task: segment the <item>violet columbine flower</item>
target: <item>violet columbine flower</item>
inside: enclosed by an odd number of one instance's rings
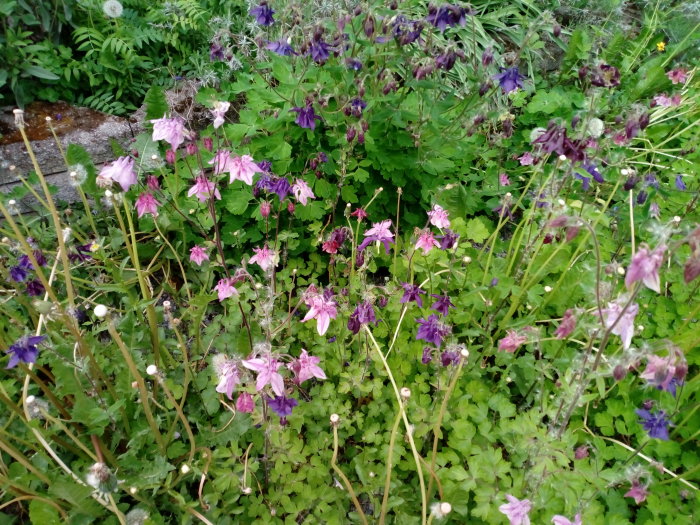
[[[393,239],[395,235],[389,230],[392,224],[392,220],[386,220],[378,223],[373,223],[373,227],[364,232],[364,240],[358,247],[358,251],[362,251],[372,242],[382,242],[384,245],[386,253],[388,254],[390,250],[390,245],[394,243]]]
[[[308,354],[307,350],[302,349],[300,357],[294,360],[286,366],[295,374],[297,384],[300,384],[309,379],[315,378],[323,380],[327,379],[326,375],[318,365],[320,362],[320,358],[316,356],[312,356]]]
[[[659,270],[663,262],[666,246],[662,244],[652,251],[650,251],[647,245],[643,244],[634,255],[626,274],[625,283],[628,289],[632,287],[633,283],[641,280],[646,287],[660,294],[660,283]]]
[[[45,293],[45,289],[42,283],[37,279],[31,279],[26,284],[26,292],[29,296],[34,297],[40,296]]]
[[[456,60],[458,56],[456,52],[452,50],[448,50],[439,55],[435,59],[435,67],[438,69],[442,69],[446,71],[450,71],[454,67]]]
[[[667,72],[666,75],[673,84],[685,83],[687,79],[688,75],[688,71],[683,68],[677,68]]]
[[[241,392],[238,397],[236,401],[236,410],[242,413],[252,413],[254,409],[255,405],[253,398],[248,392]]]
[[[597,183],[603,183],[604,179],[602,175],[597,168],[595,164],[591,163],[584,163],[582,166],[593,178]]]
[[[554,333],[557,339],[564,339],[570,336],[576,328],[577,321],[575,315],[574,309],[567,309],[562,320],[560,324],[557,328]]]
[[[424,26],[423,21],[416,21],[408,20],[404,15],[398,15],[395,19],[392,26],[392,33],[397,42],[401,46],[411,44],[419,39]],[[382,43],[389,39],[380,36],[376,41]]]
[[[526,499],[520,500],[510,494],[506,494],[507,504],[503,504],[499,506],[499,511],[508,517],[510,525],[530,525],[530,520],[528,514],[532,507],[530,500]]]
[[[187,197],[196,196],[200,202],[206,202],[211,196],[218,200],[221,200],[221,195],[214,181],[209,181],[205,175],[201,175],[195,178],[195,182],[188,192]]]
[[[158,208],[160,204],[153,196],[150,192],[144,192],[137,197],[135,205],[139,219],[145,214],[150,214],[154,217],[157,217],[158,213]]]
[[[508,330],[505,337],[500,340],[498,346],[498,351],[505,351],[509,353],[513,353],[523,344],[528,341],[528,336],[519,334],[514,330]]]
[[[304,180],[297,178],[295,182],[291,188],[294,195],[297,201],[306,206],[309,198],[314,200],[315,196],[313,192],[310,187]]]
[[[442,342],[442,339],[448,335],[451,331],[449,326],[441,322],[436,314],[431,314],[427,320],[420,317],[417,321],[420,326],[418,329],[416,337],[417,340],[424,340],[434,344],[439,348]]]
[[[466,14],[469,14],[465,8],[455,5],[446,4],[440,7],[429,6],[428,13],[426,17],[426,21],[436,27],[443,33],[447,27],[460,26],[464,26],[466,23]]]
[[[440,247],[440,243],[436,240],[433,233],[429,230],[422,230],[417,241],[415,245],[415,250],[420,249],[423,251],[423,255],[427,255],[434,247]]]
[[[7,369],[13,368],[20,362],[27,364],[35,363],[38,356],[39,349],[36,346],[43,342],[46,336],[24,336],[17,340],[6,352],[11,355],[10,359],[6,368]]]
[[[432,294],[430,295],[438,300],[432,304],[430,308],[436,311],[442,315],[447,316],[449,312],[449,308],[454,308],[455,306],[451,301],[449,295],[444,295]]]
[[[285,421],[286,416],[291,415],[294,407],[298,406],[298,401],[294,398],[289,398],[279,395],[274,398],[267,398],[268,405],[277,415]]]
[[[172,150],[175,151],[184,142],[186,134],[183,121],[178,118],[173,118],[169,119],[164,116],[163,118],[151,120],[148,122],[153,123],[153,129],[152,140],[156,142],[160,140],[164,140],[171,145]]]
[[[230,102],[224,101],[218,101],[214,103],[214,107],[211,111],[214,118],[213,122],[213,126],[215,129],[219,127],[224,123],[224,119],[225,113],[229,110],[230,106]]]
[[[423,348],[423,350],[421,360],[422,364],[426,365],[432,362],[433,358],[433,348],[427,346]]]
[[[605,64],[601,64],[593,70],[591,77],[591,84],[595,86],[604,87],[614,87],[620,84],[620,72],[616,67]]]
[[[435,204],[431,210],[427,212],[429,219],[430,224],[436,227],[441,229],[445,229],[450,227],[450,223],[447,211],[440,206]]]
[[[437,238],[440,240],[440,248],[443,250],[447,250],[453,248],[457,243],[459,235],[452,231],[446,228],[444,235]]]
[[[321,118],[315,114],[313,107],[311,102],[307,102],[304,107],[293,107],[290,111],[297,113],[297,117],[294,122],[300,126],[300,127],[312,130],[313,131],[316,125],[315,119],[321,120]]]
[[[675,184],[676,188],[680,191],[684,191],[688,188],[683,180],[683,176],[680,174],[676,176],[675,180]]]
[[[668,429],[669,421],[664,410],[660,410],[652,412],[645,409],[638,409],[634,412],[641,418],[640,423],[651,438],[655,438],[668,441],[669,437]]]
[[[268,185],[269,191],[275,193],[278,197],[281,203],[292,190],[292,188],[288,181],[285,177],[277,177],[275,178],[271,178]]]
[[[621,337],[624,350],[628,349],[631,343],[631,340],[634,333],[634,321],[639,309],[637,304],[631,304],[623,314],[623,306],[616,302],[611,302],[603,311],[605,328],[609,328],[615,324],[612,333]]]
[[[266,46],[267,49],[279,55],[284,56],[290,56],[296,54],[289,41],[285,39],[280,39],[282,40],[268,42]]]
[[[190,261],[193,262],[200,267],[205,260],[209,260],[209,256],[204,248],[198,245],[194,245],[190,250]]]
[[[354,334],[360,333],[361,325],[371,323],[376,323],[376,316],[372,304],[368,301],[364,301],[358,305],[349,318],[347,326],[350,331]]]
[[[440,358],[442,366],[445,367],[458,364],[460,360],[460,353],[453,351],[445,351],[441,353]]]
[[[263,358],[256,358],[242,361],[243,366],[257,373],[256,386],[256,391],[261,391],[266,385],[270,384],[273,390],[277,396],[282,396],[284,392],[284,382],[282,377],[277,370],[283,365],[269,354]]]
[[[214,289],[217,291],[219,301],[222,302],[226,299],[234,295],[238,295],[238,291],[234,286],[234,278],[222,278],[217,284]]]
[[[404,293],[400,301],[402,304],[414,301],[422,308],[422,300],[420,296],[421,294],[425,294],[427,293],[418,286],[408,283],[401,283],[404,290]]]
[[[216,43],[212,43],[210,47],[210,61],[223,61],[225,57],[224,48],[220,44]]]
[[[638,480],[633,480],[630,488],[624,497],[630,497],[634,499],[637,504],[644,502],[648,494],[646,486],[640,484]]]
[[[505,69],[502,68],[502,72],[493,76],[493,79],[498,81],[501,88],[505,93],[509,93],[519,88],[523,88],[523,84],[522,82],[526,77],[520,74],[517,66]]]
[[[253,249],[255,253],[249,260],[250,263],[256,263],[266,272],[276,266],[277,262],[277,254],[272,249],[271,251],[268,247],[266,243],[263,248],[259,248],[255,247]]]
[[[551,521],[555,525],[582,525],[582,518],[580,512],[575,515],[573,522],[564,516],[560,515],[554,515]]]
[[[309,52],[312,58],[316,63],[321,65],[325,63],[328,59],[331,48],[324,40],[319,39],[312,41],[309,47]]]
[[[266,4],[268,3],[264,1],[257,6],[253,8],[249,11],[250,16],[255,16],[257,24],[264,26],[270,26],[274,23],[273,14],[276,12]]]
[[[330,319],[336,319],[337,313],[336,302],[331,298],[324,297],[324,295],[316,293],[310,293],[304,302],[311,308],[301,322],[305,322],[311,319],[317,319],[317,328],[319,335],[324,335],[329,327]]]
[[[106,165],[102,168],[98,176],[104,181],[113,181],[119,183],[123,190],[126,191],[137,182],[137,176],[134,170],[134,161],[131,157],[123,156],[108,165]]]
[[[361,61],[355,58],[351,57],[345,60],[346,66],[348,69],[356,71],[360,71],[361,70],[363,65]]]
[[[15,282],[24,282],[28,278],[28,274],[27,270],[20,265],[16,265],[18,266],[13,266],[9,268],[10,278]]]
[[[215,363],[215,367],[218,378],[218,383],[216,388],[216,392],[224,394],[231,400],[233,399],[233,391],[236,386],[241,383],[238,368],[236,361],[229,359],[224,359],[220,361],[216,359]]]

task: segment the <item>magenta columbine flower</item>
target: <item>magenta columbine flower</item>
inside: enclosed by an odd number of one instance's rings
[[[249,154],[241,156],[229,157],[229,161],[227,165],[227,170],[230,174],[229,184],[236,180],[240,180],[249,185],[253,185],[253,175],[256,173],[262,173],[263,171]]]
[[[633,480],[630,488],[624,497],[630,497],[634,499],[637,504],[644,502],[648,494],[646,486],[640,484],[638,480]]]
[[[449,326],[441,322],[436,314],[431,314],[427,320],[420,317],[417,321],[420,326],[417,333],[416,340],[424,340],[434,344],[439,348],[441,345],[443,338],[450,334],[451,330]]]
[[[128,191],[130,187],[137,183],[137,176],[134,170],[134,161],[131,157],[123,156],[108,165],[106,165],[102,168],[98,177],[102,179],[105,186],[108,186],[107,181],[113,181],[119,183],[123,191]]]
[[[188,197],[196,196],[200,202],[206,202],[212,195],[215,199],[220,200],[221,196],[215,182],[209,181],[205,175],[201,175],[195,178],[195,182],[188,192]]]
[[[356,218],[360,221],[368,217],[368,215],[366,211],[362,208],[359,208],[355,210],[349,215]]]
[[[45,340],[47,336],[24,336],[16,341],[6,352],[11,355],[10,359],[5,369],[8,369],[14,368],[20,362],[27,364],[35,363],[38,356],[39,350],[37,346]]]
[[[502,173],[500,174],[499,175],[499,185],[502,186],[509,186],[511,183],[509,178],[507,174],[506,173]]]
[[[150,192],[144,192],[137,197],[135,205],[139,219],[145,214],[151,214],[155,218],[158,214],[158,208],[160,204],[153,196]]]
[[[242,413],[252,413],[254,409],[255,405],[253,398],[249,393],[245,392],[241,392],[238,397],[236,401],[236,410]]]
[[[631,340],[634,334],[634,321],[639,309],[637,304],[631,304],[623,314],[623,307],[617,302],[608,303],[608,307],[602,310],[605,317],[604,322],[606,328],[609,328],[615,324],[612,333],[621,337],[624,350],[628,349],[631,343]]]
[[[562,320],[560,324],[554,333],[557,339],[564,339],[568,337],[575,330],[577,322],[575,315],[574,309],[567,309]]]
[[[291,188],[296,200],[306,207],[308,199],[313,199],[316,197],[310,187],[304,180],[297,178],[295,182]]]
[[[440,243],[436,240],[433,234],[430,230],[423,230],[420,234],[418,239],[415,245],[415,250],[420,249],[423,251],[423,255],[427,255],[434,247],[440,247]]]
[[[641,418],[639,422],[651,438],[655,438],[663,440],[669,440],[668,426],[670,422],[666,416],[665,411],[661,410],[652,412],[643,408],[635,410],[635,413]]]
[[[315,377],[315,378],[323,380],[327,379],[326,375],[318,365],[320,361],[320,357],[308,355],[310,354],[303,348],[300,357],[287,365],[288,368],[293,371],[296,377],[296,382],[300,384],[307,380]]]
[[[667,72],[666,75],[669,79],[674,85],[679,83],[683,84],[686,82],[688,75],[688,71],[683,68],[677,68]]]
[[[148,188],[152,191],[159,191],[160,189],[160,183],[158,177],[157,177],[153,175],[148,175],[146,178],[146,184]]]
[[[388,254],[390,250],[390,244],[393,244],[394,234],[389,230],[392,224],[392,220],[386,220],[379,223],[374,223],[372,228],[371,228],[364,233],[365,238],[362,243],[358,247],[358,251],[362,251],[372,242],[382,242],[384,245],[386,253]]]
[[[502,72],[493,76],[493,79],[498,81],[500,86],[504,93],[509,93],[519,88],[523,88],[523,84],[522,82],[526,77],[520,74],[518,67],[510,67],[512,68],[502,69]]]
[[[500,340],[498,346],[498,351],[505,351],[509,353],[513,353],[523,344],[528,341],[528,336],[519,334],[514,330],[508,330],[505,337]]]
[[[277,261],[277,254],[272,250],[270,250],[266,244],[263,248],[253,248],[255,255],[252,256],[249,261],[251,263],[256,263],[266,272],[275,266]]]
[[[449,308],[454,308],[455,306],[447,295],[442,295],[432,294],[430,295],[438,300],[431,305],[431,309],[436,311],[442,315],[447,316],[449,312]]]
[[[507,516],[511,525],[530,525],[530,520],[528,514],[532,507],[530,500],[526,499],[520,500],[510,494],[506,494],[507,504],[503,504],[499,506],[499,511]]]
[[[276,395],[282,396],[284,392],[284,382],[282,376],[278,373],[278,369],[283,365],[269,354],[263,358],[256,358],[242,361],[243,366],[257,373],[256,386],[256,391],[261,391],[266,385],[270,384]]]
[[[305,322],[311,319],[317,319],[317,328],[319,335],[324,335],[329,327],[330,319],[335,319],[337,316],[336,302],[331,298],[326,298],[323,294],[315,293],[311,293],[305,300],[306,304],[311,308],[301,322]]]
[[[290,111],[297,113],[297,117],[295,121],[296,124],[303,128],[309,129],[313,131],[316,125],[316,119],[320,120],[321,118],[315,114],[313,107],[311,102],[307,102],[304,107],[293,107]]]
[[[436,204],[434,204],[432,210],[427,212],[429,219],[429,223],[436,227],[441,229],[445,229],[450,227],[450,223],[447,211],[440,206]]]
[[[249,11],[250,16],[255,17],[258,24],[264,26],[270,26],[274,23],[273,14],[276,12],[266,4],[268,3],[264,1],[257,6],[253,8]]]
[[[152,140],[156,142],[160,140],[164,140],[171,145],[172,150],[175,151],[184,142],[186,134],[183,121],[178,118],[168,118],[164,117],[160,119],[151,120],[148,122],[153,123],[153,131]]]
[[[193,262],[199,266],[201,266],[203,262],[209,260],[209,256],[204,248],[198,245],[194,245],[190,250],[190,261]]]
[[[215,366],[219,381],[216,388],[216,392],[224,394],[231,400],[233,399],[233,391],[236,386],[241,383],[238,368],[236,361],[229,359],[224,359],[220,362],[215,362]]]
[[[418,306],[422,308],[422,298],[419,296],[427,293],[418,286],[408,283],[403,283],[400,285],[404,288],[404,293],[401,299],[400,298],[400,303],[407,303],[412,301],[416,302]]]
[[[225,113],[229,110],[230,106],[230,102],[224,101],[216,101],[211,111],[214,118],[213,122],[213,126],[215,129],[219,127],[224,123],[224,119]]]
[[[667,247],[662,244],[652,251],[650,251],[648,246],[643,244],[634,255],[626,274],[625,281],[626,286],[630,289],[634,282],[641,280],[646,287],[660,294],[660,285],[659,270],[662,264],[664,257],[664,253]]]
[[[222,278],[214,288],[217,292],[219,301],[221,302],[230,297],[238,294],[237,289],[233,286],[234,282],[234,278]]]
[[[582,518],[580,513],[575,515],[573,522],[564,516],[558,515],[553,516],[552,521],[553,525],[582,525]]]

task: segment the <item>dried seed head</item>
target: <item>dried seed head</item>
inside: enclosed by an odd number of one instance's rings
[[[340,417],[339,415],[334,413],[335,414],[331,414],[330,419],[330,421],[331,425],[336,426],[338,425],[340,421]]]

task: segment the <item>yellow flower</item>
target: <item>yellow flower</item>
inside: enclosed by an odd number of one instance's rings
[[[658,41],[656,45],[657,51],[662,52],[665,50],[666,44],[664,41]]]

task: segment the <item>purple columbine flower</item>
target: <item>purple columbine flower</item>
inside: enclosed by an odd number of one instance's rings
[[[592,176],[595,181],[599,183],[603,183],[604,179],[602,175],[598,170],[595,164],[591,163],[584,163],[583,168]]]
[[[441,69],[448,71],[453,68],[457,58],[457,55],[454,51],[450,50],[438,55],[435,59],[435,64],[436,68]]]
[[[355,334],[359,333],[360,329],[363,324],[376,323],[376,316],[372,305],[369,301],[365,301],[359,304],[351,315],[348,321],[348,329]]]
[[[680,191],[684,191],[688,188],[687,187],[683,180],[682,175],[677,175],[675,179],[675,184],[676,188]]]
[[[288,398],[284,396],[277,396],[274,398],[267,398],[268,405],[276,414],[282,418],[291,415],[294,407],[298,406],[298,401],[294,398]]]
[[[363,112],[367,105],[365,101],[360,98],[354,98],[350,103],[350,112],[354,117],[359,118],[362,116]]]
[[[655,438],[663,440],[669,440],[668,426],[670,422],[666,416],[666,413],[662,410],[652,412],[646,409],[639,409],[634,412],[641,418],[640,423],[651,438]]]
[[[455,306],[450,300],[449,296],[445,295],[432,294],[430,295],[438,300],[431,305],[431,308],[444,316],[448,315],[450,307],[454,308]]]
[[[520,74],[517,66],[514,67],[505,69],[502,68],[502,72],[493,76],[493,79],[498,81],[501,88],[506,94],[524,86],[522,82],[526,77]]]
[[[269,192],[276,193],[281,203],[291,192],[291,186],[288,180],[284,177],[279,177],[272,179],[269,185]]]
[[[433,349],[427,346],[423,348],[423,350],[421,360],[422,364],[426,365],[432,362],[433,358]]]
[[[586,191],[590,188],[590,178],[586,177],[579,173],[574,173],[574,177],[582,181],[582,188],[585,192]]]
[[[460,359],[460,354],[455,351],[444,351],[440,357],[442,366],[445,367],[458,364]]]
[[[261,2],[261,4],[251,9],[249,12],[250,15],[255,17],[258,24],[264,26],[270,26],[274,23],[273,14],[276,12],[268,6],[266,2]]]
[[[26,287],[26,291],[28,295],[34,297],[42,295],[46,291],[43,285],[38,279],[34,279],[27,282]]]
[[[220,44],[216,43],[212,43],[210,49],[210,61],[223,61],[225,57],[224,50]]]
[[[585,146],[584,141],[572,141],[567,135],[566,128],[558,125],[553,121],[544,133],[534,140],[532,144],[540,144],[543,152],[550,153],[556,153],[559,155],[564,155],[573,162],[580,162],[584,160],[585,156],[584,150]]]
[[[423,23],[419,21],[414,21],[408,20],[404,15],[399,15],[394,22],[392,28],[392,32],[399,45],[404,46],[412,43],[419,39],[423,28]]]
[[[420,317],[417,321],[420,326],[417,333],[416,340],[423,340],[435,344],[438,348],[441,346],[442,340],[445,337],[451,332],[450,327],[440,322],[438,316],[435,314],[431,314],[427,320]]]
[[[9,268],[10,278],[15,282],[24,282],[28,278],[28,274],[27,270],[20,265],[16,265],[18,266],[13,266]]]
[[[277,41],[271,41],[267,43],[266,48],[267,49],[279,55],[283,56],[287,56],[296,55],[296,53],[288,41],[284,39],[281,39]]]
[[[351,57],[346,59],[345,63],[347,68],[351,70],[358,71],[362,69],[363,65],[361,61],[355,58]]]
[[[404,293],[399,303],[406,303],[414,301],[422,308],[422,299],[419,295],[427,293],[418,287],[420,286],[407,283],[401,283],[404,290]]]
[[[446,4],[440,7],[430,6],[426,17],[426,21],[436,27],[442,32],[444,32],[448,26],[451,27],[459,25],[463,27],[466,23],[466,16],[468,13],[467,9],[456,5]]]
[[[20,362],[27,364],[33,363],[37,360],[39,349],[38,351],[37,345],[44,341],[45,336],[26,336],[17,340],[7,351],[8,354],[12,354],[6,368],[7,369],[13,368]]]
[[[312,132],[315,128],[316,124],[315,120],[321,118],[315,114],[315,113],[311,103],[307,101],[307,104],[303,107],[293,107],[290,111],[297,113],[297,117],[295,121],[300,127],[312,130]]]
[[[331,46],[324,41],[320,39],[312,42],[309,48],[309,52],[314,62],[321,65],[325,63],[328,59],[330,55]]]
[[[620,72],[616,67],[605,64],[601,64],[592,72],[591,79],[591,85],[602,87],[614,87],[620,84]]]
[[[444,235],[437,237],[440,242],[440,249],[447,250],[452,248],[456,245],[459,235],[452,231],[446,228]]]

